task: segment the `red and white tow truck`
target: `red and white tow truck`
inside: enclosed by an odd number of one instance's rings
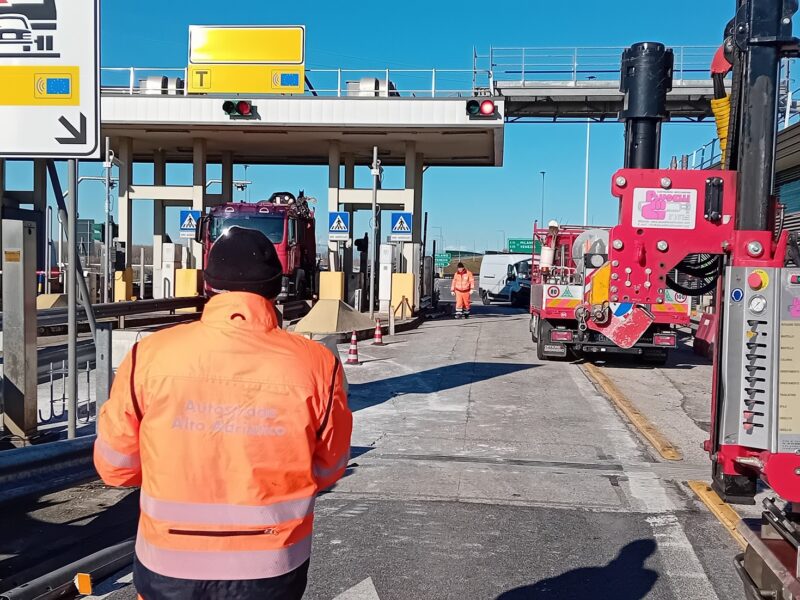
[[[677,336],[673,326],[690,326],[691,299],[680,291],[666,290],[663,302],[646,306],[653,316],[651,327],[631,346],[621,347],[600,332],[592,330],[587,325],[588,314],[584,306],[584,301],[592,282],[591,275],[608,262],[609,228],[570,226],[563,226],[552,220],[546,229],[534,224],[534,251],[531,275],[531,319],[530,328],[539,359],[564,358],[570,353],[589,355],[620,353],[637,355],[656,363],[666,363],[669,350],[677,346]],[[631,310],[630,302],[609,302],[609,309],[618,315]]]

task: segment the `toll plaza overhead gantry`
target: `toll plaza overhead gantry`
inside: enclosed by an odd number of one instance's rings
[[[390,95],[383,97],[247,97],[252,102],[253,118],[233,118],[222,109],[227,97],[172,94],[127,93],[128,89],[104,89],[102,97],[102,135],[111,139],[111,147],[120,163],[119,190],[119,241],[131,248],[133,201],[144,199],[154,200],[154,265],[159,265],[165,232],[165,208],[174,205],[200,210],[233,200],[233,165],[329,165],[327,208],[331,211],[372,209],[372,190],[355,188],[355,166],[371,164],[373,148],[378,147],[382,166],[400,166],[406,169],[404,188],[378,190],[378,205],[384,210],[400,210],[413,213],[413,240],[403,248],[407,271],[419,277],[423,211],[423,170],[431,166],[501,166],[503,161],[504,121],[503,102],[497,102],[494,118],[471,118],[466,109],[469,98],[413,98]],[[166,185],[167,163],[188,163],[194,165],[192,185]],[[209,162],[222,164],[222,194],[207,193],[206,166]],[[154,167],[153,185],[143,185],[133,180],[133,163],[151,163]],[[192,241],[193,267],[202,270],[202,247]],[[131,255],[127,254],[127,268],[131,266]]]

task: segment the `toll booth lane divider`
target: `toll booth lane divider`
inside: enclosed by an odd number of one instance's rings
[[[707,483],[700,481],[687,481],[689,487],[714,516],[725,528],[731,536],[739,545],[743,549],[747,548],[747,543],[745,539],[738,531],[738,526],[742,519],[738,513],[728,504],[723,501],[719,496]]]
[[[601,369],[589,362],[582,365],[585,373],[600,387],[604,394],[614,405],[619,411],[623,413],[636,429],[658,453],[663,459],[671,461],[683,461],[683,455],[630,401]]]

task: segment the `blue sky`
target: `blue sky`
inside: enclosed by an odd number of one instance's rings
[[[732,14],[735,0],[674,0],[663,2],[635,0],[558,2],[535,0],[514,4],[441,0],[434,2],[411,1],[371,5],[360,2],[223,2],[208,0],[139,1],[102,0],[102,62],[103,66],[185,67],[189,24],[302,24],[307,26],[307,66],[321,68],[410,68],[471,69],[473,46],[485,53],[490,46],[621,46],[644,40],[661,41],[669,45],[719,45],[723,27]],[[557,218],[567,223],[583,220],[585,129],[584,124],[511,124],[506,127],[505,165],[501,168],[430,168],[425,175],[424,206],[432,227],[441,227],[448,247],[468,249],[497,249],[504,234],[508,237],[526,237],[541,210],[541,171],[547,171],[545,219]],[[590,186],[591,222],[612,225],[616,218],[616,202],[608,193],[612,173],[622,165],[623,130],[617,122],[593,125]],[[328,225],[325,216],[327,170],[319,167],[252,167],[247,176],[255,182],[249,193],[252,200],[267,197],[272,191],[304,189],[321,200],[320,221]],[[662,160],[668,162],[671,155],[691,152],[714,137],[714,125],[677,123],[665,126]],[[81,189],[80,217],[102,219],[103,196],[101,184],[85,183]],[[149,243],[152,232],[150,202],[135,203],[135,243]],[[30,169],[22,164],[10,167],[10,188],[26,186]],[[189,175],[187,169],[175,168],[169,178],[177,183]],[[170,212],[167,220],[173,233],[177,228],[178,214]],[[99,174],[96,165],[84,164],[81,174]],[[400,181],[400,173],[389,171],[387,184]],[[356,220],[356,231],[367,228],[366,216]],[[368,180],[366,168],[359,175],[359,184]],[[149,180],[145,166],[136,171]],[[235,177],[243,177],[243,167],[237,167]]]

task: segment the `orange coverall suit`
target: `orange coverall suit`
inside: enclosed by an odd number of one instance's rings
[[[261,296],[233,291],[215,296],[208,303],[200,321],[163,330],[138,342],[119,367],[110,397],[100,411],[94,457],[96,467],[104,482],[113,486],[141,486],[141,511],[136,544],[137,561],[159,577],[220,582],[241,587],[248,580],[262,580],[286,575],[304,565],[310,559],[314,502],[318,493],[341,479],[349,458],[352,416],[348,407],[342,366],[324,346],[278,329],[274,306]],[[148,594],[134,581],[145,600],[171,596],[150,585]],[[223,592],[220,597],[252,597]]]
[[[466,269],[462,272],[455,273],[451,287],[451,292],[456,296],[456,309],[457,313],[469,313],[471,309],[471,295],[474,288],[474,277],[473,273]]]

